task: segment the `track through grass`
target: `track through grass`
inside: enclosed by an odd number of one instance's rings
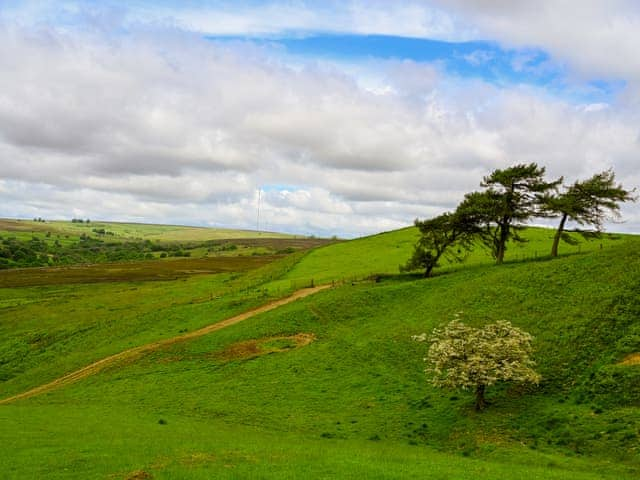
[[[273,301],[259,307],[186,334],[135,347],[102,359],[48,383],[34,388],[22,393],[0,400],[0,405],[31,397],[54,390],[100,372],[106,368],[115,364],[126,361],[130,362],[150,352],[182,342],[197,338],[230,326],[259,314],[272,310],[330,287],[330,285],[323,285],[299,290],[287,297]]]

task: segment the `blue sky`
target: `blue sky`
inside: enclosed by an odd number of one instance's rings
[[[277,45],[283,47],[287,54],[310,59],[354,63],[371,60],[405,60],[436,65],[447,74],[465,78],[476,78],[503,87],[515,85],[528,85],[536,87],[575,103],[590,103],[611,102],[624,87],[625,81],[617,79],[582,79],[577,82],[568,79],[566,70],[563,65],[553,60],[547,52],[539,48],[505,49],[495,42],[483,41],[454,42],[440,40],[382,35],[352,35],[317,32],[298,32],[292,36],[271,36],[264,38],[257,36],[208,36],[212,41],[223,42],[245,41],[263,45]]]
[[[412,60],[416,62],[434,64],[448,74],[464,78],[477,78],[499,86],[530,85],[575,103],[610,103],[626,84],[625,78],[605,71],[576,76],[564,58],[554,56],[554,52],[534,43],[507,46],[505,42],[487,37],[462,22],[451,21],[453,27],[443,30],[426,27],[403,32],[402,28],[385,28],[398,34],[379,34],[376,30],[386,31],[376,26],[357,29],[349,22],[332,22],[341,15],[354,14],[347,8],[350,3],[331,0],[325,2],[256,0],[231,1],[227,0],[172,1],[133,0],[125,3],[111,0],[97,1],[26,1],[6,0],[3,5],[9,19],[20,17],[27,21],[58,25],[68,29],[94,27],[100,23],[109,26],[120,24],[110,33],[118,34],[137,29],[148,20],[157,25],[187,27],[200,17],[194,28],[205,37],[219,42],[240,40],[261,45],[279,45],[289,54],[312,60],[358,63],[374,59]],[[203,19],[216,17],[230,20],[231,35],[223,26],[223,33],[208,32],[207,27],[215,29],[221,23],[214,21],[208,23]],[[385,1],[361,2],[354,3],[388,15],[394,8],[384,9]],[[441,15],[447,15],[439,2],[413,2]],[[288,23],[288,17],[297,15],[307,19]]]
[[[640,62],[636,61],[640,35],[640,3],[629,0],[586,3],[580,0],[492,2],[485,0],[172,1],[0,0],[0,157],[4,176],[0,181],[0,216],[60,218],[79,217],[240,227],[254,226],[258,191],[262,191],[261,216],[269,229],[320,235],[354,236],[396,228],[451,208],[490,171],[517,162],[535,161],[571,181],[611,167],[627,187],[640,186]],[[632,207],[622,211],[627,222],[614,228],[640,232],[640,216]]]

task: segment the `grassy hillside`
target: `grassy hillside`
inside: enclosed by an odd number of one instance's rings
[[[333,439],[280,431],[271,432],[249,425],[231,425],[222,419],[185,416],[162,416],[119,403],[116,408],[98,403],[77,405],[73,408],[61,408],[59,404],[22,406],[0,409],[0,419],[4,428],[0,432],[0,440],[10,447],[0,452],[4,478],[21,479],[45,478],[50,479],[93,478],[137,480],[142,479],[192,479],[196,480],[262,478],[285,479],[318,478],[363,479],[422,478],[456,480],[498,479],[521,480],[616,480],[636,478],[632,469],[621,465],[532,452],[522,455],[513,450],[503,452],[502,458],[478,458],[440,451],[420,445],[412,446],[405,442]],[[526,462],[519,464],[504,460],[508,453],[519,455],[513,460]],[[47,435],[29,433],[42,430],[46,424]]]
[[[131,365],[120,365],[71,386],[31,399],[0,407],[1,437],[0,469],[10,478],[67,477],[128,478],[356,478],[412,478],[429,474],[434,478],[590,478],[633,479],[640,468],[640,365],[623,361],[640,349],[640,238],[629,237],[581,246],[581,254],[534,262],[534,239],[520,252],[531,259],[490,268],[481,253],[466,266],[424,281],[405,276],[336,288],[201,338],[158,351]],[[50,379],[58,372],[121,348],[220,319],[265,299],[265,284],[284,274],[287,282],[310,275],[317,281],[335,279],[348,272],[394,272],[410,251],[413,233],[409,229],[313,250],[297,264],[255,270],[232,279],[224,274],[176,282],[86,286],[72,290],[49,287],[0,290],[0,364],[10,376],[2,385],[2,397]],[[490,409],[480,415],[473,412],[471,394],[439,391],[429,386],[422,370],[425,345],[412,342],[409,337],[445,323],[459,310],[472,325],[507,319],[535,335],[536,358],[543,381],[539,388],[496,387],[489,390]],[[548,231],[531,230],[541,246],[547,246]]]
[[[301,282],[312,279],[318,284],[343,279],[359,279],[378,274],[397,274],[399,265],[405,264],[420,233],[414,226],[404,229],[388,232],[314,249],[285,276],[286,280]],[[554,231],[551,229],[530,227],[524,230],[521,235],[528,241],[521,243],[509,243],[505,258],[506,262],[525,261],[544,258],[549,255]],[[631,236],[616,234],[604,234],[601,239],[585,241],[579,234],[572,234],[573,238],[578,241],[577,245],[561,244],[560,255],[594,251],[617,245],[622,240]],[[483,246],[479,245],[468,256],[463,263],[452,263],[444,258],[441,261],[442,266],[434,272],[444,272],[481,265],[489,265],[493,263],[489,253]]]
[[[47,381],[99,359],[131,347],[181,334],[215,322],[269,301],[272,297],[262,286],[266,282],[283,274],[301,257],[299,252],[249,271],[185,277],[174,281],[152,282],[117,282],[104,284],[66,285],[51,285],[32,287],[0,288],[0,397],[8,396]],[[3,271],[6,278],[21,277],[25,270]],[[77,268],[86,275],[94,270],[90,267]],[[275,291],[272,295],[283,295],[288,291]]]

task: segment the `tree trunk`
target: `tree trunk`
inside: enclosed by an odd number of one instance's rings
[[[562,217],[561,221],[555,234],[551,252],[551,257],[558,257],[558,248],[559,244],[564,228],[567,218],[566,212]]]
[[[483,384],[479,384],[476,388],[476,392],[475,409],[477,412],[481,411],[485,408],[486,404],[486,401],[484,397],[485,389],[485,385]]]
[[[503,264],[506,248],[506,244],[509,234],[509,227],[507,224],[499,225],[499,235],[497,247],[496,252],[496,264]]]
[[[441,252],[436,250],[436,256],[432,258],[432,260],[430,264],[426,266],[424,276],[426,278],[428,278],[432,276],[432,272],[434,268],[438,265],[439,258],[441,257],[444,252],[444,248]]]

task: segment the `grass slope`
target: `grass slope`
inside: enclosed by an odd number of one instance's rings
[[[302,437],[298,434],[278,431],[272,432],[246,425],[230,425],[218,419],[165,416],[160,423],[156,412],[146,412],[118,404],[117,411],[105,405],[76,405],[73,409],[54,405],[13,406],[0,410],[0,420],[5,428],[0,431],[0,441],[11,448],[0,451],[3,476],[10,479],[32,478],[63,479],[75,478],[142,479],[192,479],[196,480],[258,478],[291,479],[363,479],[422,478],[445,480],[507,479],[512,480],[592,480],[632,478],[625,469],[615,465],[600,465],[596,471],[589,471],[593,464],[570,458],[546,455],[532,456],[527,464],[518,466],[495,459],[468,458],[419,446],[408,446],[404,443]],[[47,437],[37,433],[47,424]],[[17,437],[14,432],[25,433]]]
[[[99,359],[132,347],[181,334],[218,321],[269,301],[273,295],[282,296],[288,291],[267,291],[261,287],[264,283],[280,276],[296,262],[302,253],[297,253],[250,271],[183,278],[176,281],[156,282],[123,282],[103,284],[61,285],[15,288],[0,288],[0,396],[5,397],[49,381]],[[19,270],[6,273],[20,275]]]
[[[397,274],[399,265],[406,263],[419,236],[418,230],[414,227],[388,232],[314,249],[285,276],[287,280],[301,282],[313,280],[316,284],[339,280],[361,279],[378,274]],[[549,255],[551,247],[554,230],[550,229],[530,227],[525,229],[521,234],[527,241],[523,243],[508,243],[505,262],[524,261],[543,258]],[[585,241],[578,234],[572,234],[573,238],[580,243],[576,245],[561,244],[560,255],[593,251],[617,245],[622,239],[634,238],[628,235],[614,234],[604,234],[599,240]],[[468,256],[464,263],[452,263],[445,258],[441,259],[442,268],[435,269],[435,273],[444,272],[481,265],[489,265],[493,263],[488,251],[479,244]]]
[[[484,259],[432,279],[408,281],[406,276],[371,284],[343,286],[246,321],[212,335],[156,352],[135,364],[119,366],[66,388],[26,401],[0,407],[3,449],[0,464],[10,478],[106,477],[126,478],[141,470],[156,478],[301,478],[409,478],[430,474],[432,478],[636,478],[640,461],[640,366],[618,364],[629,354],[640,351],[640,240],[631,236],[586,254],[566,256],[552,261],[511,262],[499,267],[486,267]],[[124,284],[111,286],[112,292],[87,286],[60,296],[55,290],[19,289],[3,292],[2,362],[16,368],[3,386],[3,396],[47,379],[68,364],[56,357],[70,345],[76,363],[126,345],[132,334],[137,342],[222,317],[240,305],[190,301],[223,286],[224,276],[166,283],[177,291],[141,288],[127,295]],[[442,392],[429,386],[422,371],[425,345],[410,342],[410,336],[446,322],[459,310],[474,325],[506,318],[536,336],[537,359],[544,381],[537,390],[503,386],[489,390],[490,409],[481,415],[473,413],[470,394]],[[313,278],[338,279],[348,261],[391,272],[397,258],[376,265],[377,242],[405,242],[404,259],[412,242],[409,230],[322,248],[308,254],[296,265],[244,280],[236,290],[238,298],[265,282],[285,274],[289,280],[311,273]],[[54,332],[61,322],[67,334],[19,347],[10,344],[7,333]],[[83,335],[83,327],[97,311],[118,305],[133,312],[125,317],[106,313]],[[302,333],[316,340],[304,346],[288,340]],[[82,304],[86,309],[67,321],[64,313]],[[50,293],[49,305],[38,305],[41,291]],[[19,319],[3,315],[8,311],[21,314]]]

